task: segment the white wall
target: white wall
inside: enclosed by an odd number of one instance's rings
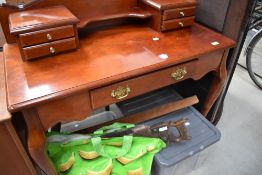
[[[0,0],[0,4],[6,2],[6,0]]]

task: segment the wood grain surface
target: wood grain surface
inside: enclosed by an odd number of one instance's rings
[[[62,26],[68,24],[78,23],[79,22],[78,18],[75,17],[68,9],[61,5],[62,6],[57,6],[39,9],[29,10],[20,12],[12,13],[9,15],[9,19],[10,33],[13,34],[17,34],[29,32],[45,28],[50,28],[50,26]]]
[[[55,41],[61,39],[72,37],[76,34],[75,33],[73,25],[69,25],[65,26],[53,28],[43,30],[21,34],[19,36],[20,43],[22,47],[27,46],[29,46],[43,43],[48,42]],[[47,38],[47,35],[51,36],[51,38]]]
[[[178,8],[191,6],[195,6],[197,3],[197,1],[195,0],[140,0],[147,4],[153,7],[154,8],[161,10],[165,10],[174,8]]]
[[[132,12],[132,8],[137,7],[137,0],[96,0],[94,4],[94,0],[80,0],[76,1],[68,0],[35,0],[30,3],[26,4],[22,10],[30,10],[42,8],[47,8],[60,5],[64,5],[81,21],[81,25],[84,26],[90,20],[96,21],[98,16],[99,19],[107,17],[112,18],[112,16],[110,15],[117,14],[121,16],[121,14],[130,14],[126,12]],[[10,34],[9,22],[8,21],[9,14],[21,11],[18,7],[11,6],[6,5],[2,7],[0,5],[0,19],[8,43],[15,43],[15,36]]]
[[[195,16],[196,7],[192,6],[194,7],[188,7],[175,9],[165,10],[163,13],[163,20],[167,20],[171,19],[184,17],[191,16]]]
[[[8,104],[9,111],[14,111],[28,107],[37,103],[41,103],[55,98],[69,95],[73,93],[85,90],[92,89],[110,84],[125,79],[141,75],[156,70],[188,61],[218,50],[223,50],[234,46],[234,41],[229,39],[198,24],[194,24],[192,28],[164,33],[159,33],[145,26],[130,25],[111,28],[91,33],[80,39],[80,49],[74,52],[29,62],[23,62],[16,44],[8,44],[4,46],[7,84]],[[158,56],[165,53],[169,59],[162,59]],[[159,41],[153,41],[153,37],[158,37]],[[220,43],[217,45],[211,45],[215,41]]]
[[[222,90],[227,75],[226,68],[227,51],[235,45],[234,41],[195,22],[191,28],[163,33],[156,32],[160,30],[163,10],[196,6],[196,0],[125,0],[113,0],[109,1],[97,0],[95,4],[93,0],[78,1],[60,0],[40,0],[28,5],[24,10],[35,9],[63,4],[82,21],[82,27],[86,27],[87,23],[106,20],[125,17],[130,15],[130,11],[142,1],[146,3],[147,7],[141,6],[141,12],[134,11],[135,16],[152,19],[149,23],[142,25],[140,23],[109,27],[102,27],[95,31],[89,30],[80,36],[80,49],[73,52],[27,62],[23,62],[13,35],[9,33],[8,16],[11,12],[16,12],[20,9],[10,6],[0,7],[0,20],[9,44],[4,45],[4,56],[6,77],[7,105],[10,112],[22,111],[27,125],[28,139],[28,150],[35,163],[47,174],[57,174],[47,155],[45,148],[46,139],[44,134],[48,128],[60,122],[83,119],[97,108],[117,102],[110,97],[110,92],[120,85],[131,83],[137,90],[133,97],[173,83],[169,81],[163,83],[164,77],[171,73],[159,74],[175,66],[189,64],[188,74],[185,78],[199,79],[211,71],[214,75],[213,82],[203,108],[202,114],[206,115]],[[134,123],[154,118],[192,104],[196,102],[196,97],[191,97],[179,102],[172,103],[149,110],[142,114],[133,115],[118,121],[134,122]],[[99,15],[98,19],[93,17]]]

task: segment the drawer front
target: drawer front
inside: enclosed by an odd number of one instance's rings
[[[162,29],[162,31],[170,30],[173,29],[177,29],[185,27],[192,26],[194,22],[194,18],[196,17],[188,17],[184,18],[171,20],[163,21],[161,29]]]
[[[75,34],[75,33],[73,25],[68,25],[70,26],[66,26],[49,29],[32,32],[23,34],[20,34],[19,37],[20,43],[22,47],[29,46],[42,43],[49,42],[65,38],[73,37]]]
[[[198,60],[194,60],[187,63],[182,64],[161,70],[151,73],[135,78],[120,82],[115,84],[100,88],[96,89],[90,91],[91,101],[93,109],[104,107],[111,104],[115,103],[143,94],[169,85],[191,77],[193,76],[195,71],[195,66]]]
[[[195,16],[195,7],[189,7],[185,8],[181,8],[177,9],[165,10],[163,14],[163,20],[167,20],[171,19],[180,18],[192,16]]]
[[[23,49],[24,56],[25,60],[28,60],[44,56],[53,55],[69,50],[72,50],[77,48],[76,40],[73,36],[73,38],[70,38],[57,41],[43,44],[38,45],[24,48]]]

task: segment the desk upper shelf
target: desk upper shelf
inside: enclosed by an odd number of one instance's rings
[[[39,103],[78,91],[92,89],[111,83],[150,72],[173,65],[191,60],[205,54],[219,50],[223,50],[234,46],[234,41],[222,35],[212,31],[198,24],[194,24],[192,28],[164,33],[159,33],[153,30],[148,27],[135,25],[128,25],[105,29],[91,33],[80,39],[80,49],[76,51],[30,62],[23,62],[20,53],[16,44],[5,44],[4,51],[8,107],[10,111],[14,111],[22,109],[35,103]],[[158,56],[162,54],[168,55],[169,59],[162,59]],[[215,41],[219,42],[219,45],[211,45]],[[153,40],[154,36],[160,39],[157,41]]]
[[[128,10],[120,11],[116,12],[112,12],[105,14],[89,14],[91,15],[86,17],[86,16],[81,18],[78,27],[80,29],[84,28],[90,24],[95,22],[99,22],[103,21],[116,19],[123,18],[138,18],[142,19],[149,18],[153,15],[152,14],[146,11],[145,11],[138,7],[135,7],[135,8]]]

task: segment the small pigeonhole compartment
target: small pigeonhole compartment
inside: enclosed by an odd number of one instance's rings
[[[176,121],[182,119],[188,119],[187,127],[188,135],[192,137],[191,140],[184,141],[177,143],[172,143],[168,144],[166,148],[159,153],[155,155],[151,175],[185,175],[193,170],[197,162],[199,155],[199,153],[209,146],[219,141],[221,135],[219,130],[215,127],[200,113],[193,107],[189,105],[189,107],[173,112],[155,119],[150,120],[142,123],[142,124],[151,125],[162,122],[171,121]],[[130,100],[119,103],[117,105],[122,113],[125,115],[130,115],[144,111],[152,108],[156,106],[165,104],[173,101],[177,101],[183,99],[172,87],[168,87],[147,94],[142,96],[137,97]],[[175,128],[170,129],[174,135],[179,135],[178,130]]]

